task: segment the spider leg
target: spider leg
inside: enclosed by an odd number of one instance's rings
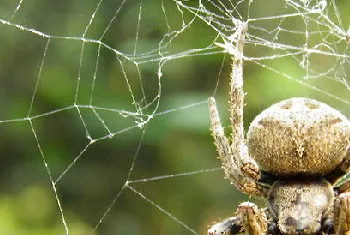
[[[346,193],[341,193],[338,197],[335,202],[334,221],[334,230],[335,234],[340,235],[349,235],[350,233],[350,192],[344,192]]]
[[[243,232],[243,226],[242,219],[238,216],[236,217],[230,217],[220,222],[215,224],[209,229],[208,230],[208,235],[231,235],[241,233]]]
[[[263,235],[267,233],[267,219],[266,215],[264,211],[259,209],[255,204],[249,202],[245,202],[238,205],[237,216],[228,218],[220,222],[213,225],[208,231],[208,235],[232,235],[245,232],[246,234],[253,235]]]
[[[243,226],[245,231],[250,235],[262,235],[267,233],[267,218],[264,212],[258,208],[255,204],[247,202],[243,202],[245,203],[240,204],[238,208],[238,210],[240,213],[243,220]]]
[[[257,195],[261,196],[266,194],[266,190],[256,182],[260,179],[260,173],[258,168],[255,164],[253,160],[250,160],[248,155],[247,150],[245,145],[237,146],[237,148],[232,148],[229,141],[225,135],[220,119],[214,98],[210,97],[209,100],[209,108],[211,124],[211,130],[219,155],[219,159],[221,160],[226,176],[241,192],[252,195]]]
[[[266,194],[266,190],[261,186],[257,184],[261,177],[260,171],[254,160],[249,157],[247,146],[245,144],[243,122],[243,100],[244,96],[243,85],[243,53],[244,37],[248,26],[242,22],[237,22],[237,30],[236,34],[237,40],[236,49],[228,48],[228,50],[232,55],[233,60],[231,77],[230,106],[232,131],[231,144],[225,135],[218,112],[215,100],[213,97],[209,98],[208,103],[210,115],[211,126],[211,130],[225,173],[228,179],[241,191],[250,195],[257,195],[262,196]]]

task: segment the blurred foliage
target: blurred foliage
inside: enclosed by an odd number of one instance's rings
[[[89,0],[56,1],[34,0],[23,1],[19,10],[13,15],[19,1],[0,1],[0,20],[10,21],[13,25],[0,24],[0,163],[0,222],[1,234],[65,234],[50,177],[55,181],[64,171],[68,170],[56,184],[59,200],[62,205],[65,219],[72,235],[89,234],[99,225],[95,234],[107,235],[176,234],[192,234],[178,222],[185,224],[200,234],[206,234],[207,226],[220,217],[230,216],[241,201],[248,200],[247,196],[241,194],[224,179],[221,171],[217,170],[131,184],[141,195],[124,187],[131,165],[135,163],[130,180],[135,180],[219,168],[220,164],[210,135],[206,98],[215,94],[225,126],[229,126],[228,111],[228,87],[231,61],[222,53],[209,55],[189,56],[167,61],[162,70],[163,76],[159,86],[157,57],[160,53],[173,55],[196,48],[204,48],[211,44],[217,35],[209,26],[198,18],[181,34],[164,49],[159,47],[161,41],[169,31],[167,23],[173,32],[182,28],[182,20],[192,19],[192,14],[178,11],[173,1],[143,0],[141,19],[138,23],[140,1],[126,1],[102,39],[100,38],[123,1],[107,0],[102,2],[100,8],[86,33],[85,38],[98,40],[132,58],[135,50],[140,63],[136,65],[108,49],[102,47],[98,54],[99,45],[95,43],[82,43],[81,38],[99,1]],[[295,96],[306,96],[320,99],[349,115],[348,105],[329,98],[291,80],[286,79],[253,63],[246,62],[245,67],[245,86],[246,96],[245,123],[246,128],[255,116],[265,108],[279,100]],[[142,128],[124,129],[134,126],[138,116],[118,114],[117,110],[138,111],[137,107],[150,103],[160,90],[159,111],[146,126],[144,137]],[[264,6],[264,1],[257,1],[263,6],[254,8],[262,12],[250,12],[251,16],[280,14],[275,10],[285,4],[271,4],[272,8]],[[295,69],[292,59],[269,62],[295,76],[303,73]],[[339,0],[338,7],[344,25],[349,25],[350,5]],[[50,40],[35,33],[22,30],[14,25],[18,25],[42,32],[51,36]],[[333,87],[339,97],[347,97],[349,92]],[[264,53],[248,46],[245,51],[251,55]],[[320,79],[315,82],[324,87],[330,87],[329,81]],[[156,107],[154,103],[142,111],[148,114]],[[147,52],[152,50],[156,60],[147,59]],[[174,219],[159,209],[157,205],[171,214]],[[98,57],[98,68],[95,81],[94,75]],[[93,143],[89,141],[89,136],[95,140],[106,137]],[[79,156],[72,168],[68,166]],[[114,135],[109,138],[107,127]],[[242,16],[249,12],[243,8]],[[75,105],[92,105],[78,108]],[[93,110],[91,106],[105,109]],[[264,201],[254,201],[263,206]],[[44,63],[39,77],[43,57]],[[112,207],[106,211],[114,200]],[[45,167],[46,162],[50,173]],[[143,58],[149,62],[143,63]]]
[[[59,215],[57,212],[57,207],[52,199],[52,193],[48,187],[32,185],[16,195],[2,194],[0,198],[0,214],[1,218],[0,225],[2,234],[31,235],[41,234],[54,235],[63,234],[64,230],[61,223],[59,223]],[[79,219],[75,218],[72,222],[70,228],[70,234],[75,235],[82,235],[91,233],[93,231]]]

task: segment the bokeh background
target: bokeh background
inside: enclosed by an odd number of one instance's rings
[[[223,122],[228,127],[228,102],[230,58],[212,42],[220,41],[217,32],[199,17],[178,7],[174,1],[149,0],[137,1],[108,0],[104,1],[86,0],[59,1],[37,0],[12,1],[4,0],[0,2],[0,216],[1,234],[31,235],[46,234],[66,234],[57,202],[58,197],[69,232],[73,235],[98,234],[102,235],[189,234],[205,234],[209,224],[233,214],[240,201],[251,200],[262,206],[265,202],[241,194],[224,178],[210,134],[206,100],[210,95],[217,98]],[[321,28],[311,21],[308,29],[302,16],[279,25],[300,32],[323,32],[331,37],[310,37],[331,46],[339,56],[320,56],[309,61],[318,62],[301,69],[293,56],[263,61],[269,68],[276,68],[291,77],[303,77],[307,68],[320,68],[336,60],[332,74],[339,75],[335,80],[329,75],[307,80],[290,79],[253,62],[245,62],[245,128],[263,109],[280,100],[295,96],[307,96],[326,102],[349,116],[349,92],[347,88],[348,50],[345,38],[339,39],[327,28]],[[284,14],[287,10],[285,1],[256,1],[238,4],[238,11],[243,19],[256,19]],[[350,5],[343,1],[338,1],[336,11],[329,5],[329,11],[323,11],[345,32],[350,22]],[[245,50],[248,57],[261,57],[278,53],[263,47],[255,47],[252,36]],[[284,35],[281,29],[281,43],[304,45],[305,34]],[[280,19],[262,21],[260,27],[265,28],[268,35],[278,28]],[[136,126],[151,114],[155,115],[141,128]],[[221,1],[226,6],[237,5],[236,1]],[[198,6],[199,1],[183,1],[188,5]],[[161,62],[162,76],[159,80],[158,69]],[[125,187],[127,178],[131,181],[131,188]],[[52,185],[58,178],[56,194]],[[253,29],[248,33],[262,37]],[[208,5],[206,9],[216,11],[213,6]],[[312,5],[322,1],[307,1]],[[165,176],[157,181],[151,178]],[[108,26],[114,15],[116,19]],[[274,40],[266,37],[267,42]],[[98,6],[98,11],[91,17]]]

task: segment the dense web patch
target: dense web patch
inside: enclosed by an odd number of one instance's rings
[[[214,95],[219,98],[222,109],[226,109],[230,69],[228,52],[234,50],[236,26],[240,22],[247,22],[248,28],[244,53],[247,121],[275,101],[294,96],[309,96],[330,104],[347,114],[349,103],[349,47],[346,40],[348,5],[322,0],[307,1],[287,0],[266,1],[262,0],[236,1],[229,0],[201,1],[100,0],[92,1],[75,0],[65,4],[54,1],[21,0],[0,2],[0,33],[1,37],[0,78],[0,159],[2,167],[0,178],[0,211],[12,211],[6,214],[7,219],[1,227],[10,234],[72,234],[205,234],[207,226],[223,214],[230,215],[244,196],[239,194],[224,180],[208,130],[207,98]]]

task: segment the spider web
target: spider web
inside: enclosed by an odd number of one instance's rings
[[[220,217],[230,216],[238,203],[248,199],[224,181],[208,129],[207,97],[217,96],[225,123],[229,125],[226,112],[230,69],[230,59],[225,51],[230,50],[238,21],[246,21],[249,26],[245,48],[245,89],[247,93],[245,115],[246,127],[254,116],[273,103],[294,96],[307,96],[325,102],[349,115],[349,83],[347,79],[349,63],[349,47],[346,40],[348,6],[343,2],[274,0],[226,1],[152,1],[104,0],[88,1],[76,0],[63,3],[52,1],[21,0],[0,2],[0,74],[1,188],[0,210],[6,219],[0,222],[4,234],[206,234],[207,226]]]

